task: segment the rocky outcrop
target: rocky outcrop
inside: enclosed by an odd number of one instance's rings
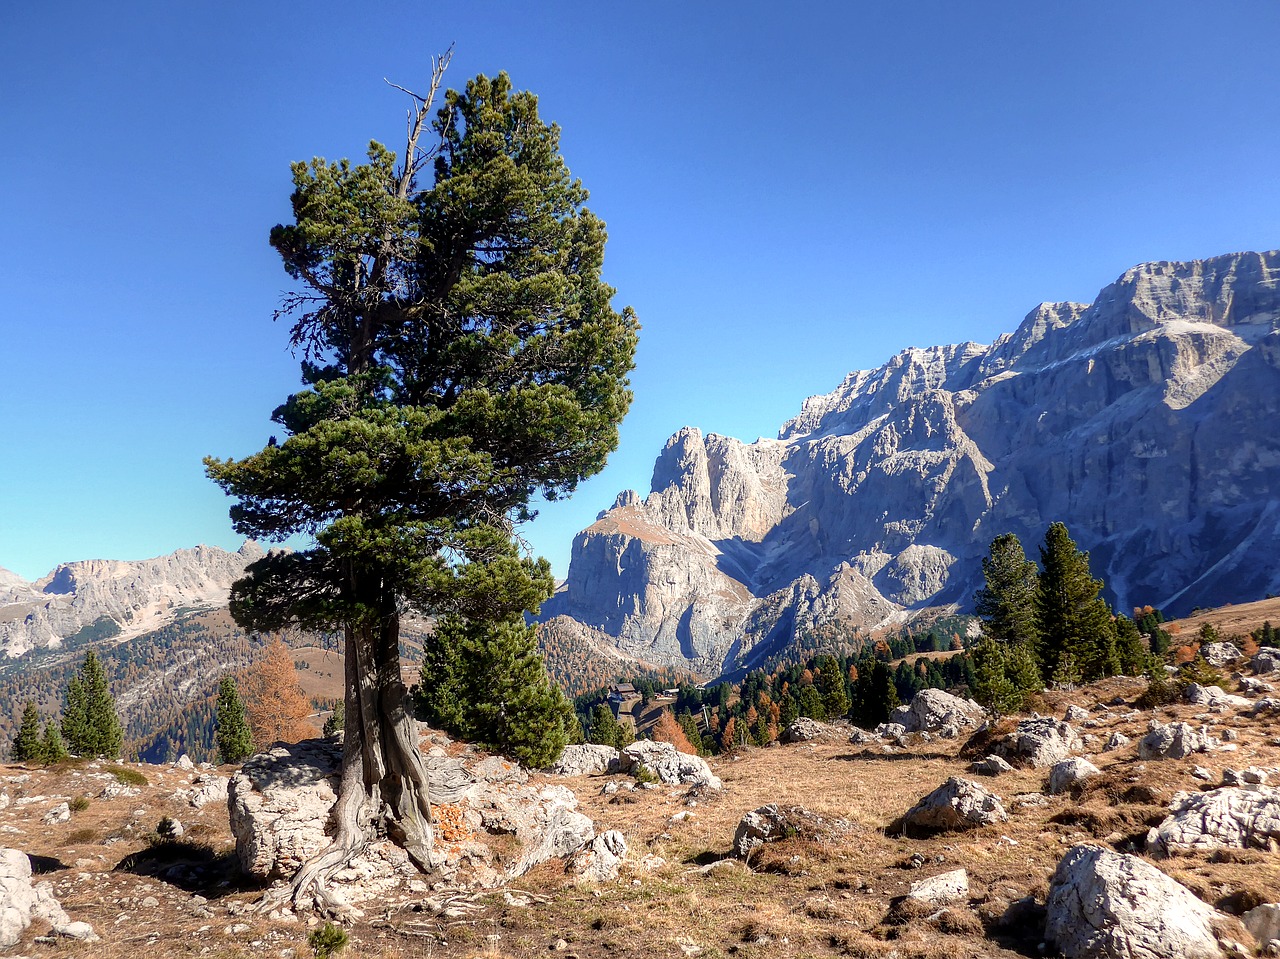
[[[84,921],[71,921],[54,896],[52,884],[46,881],[33,886],[31,864],[27,855],[19,850],[4,847],[0,852],[0,948],[7,948],[16,944],[33,920],[40,919],[47,921],[56,935],[91,942],[99,940],[91,926]]]
[[[1188,703],[1207,707],[1213,711],[1226,711],[1230,709],[1239,709],[1253,707],[1253,702],[1246,698],[1228,693],[1216,685],[1202,686],[1196,683],[1189,683],[1184,692],[1184,698]]]
[[[566,746],[562,754],[546,771],[552,774],[573,777],[597,774],[619,772],[619,751],[614,747],[596,744],[572,744]]]
[[[1177,795],[1171,807],[1171,815],[1147,834],[1147,851],[1156,856],[1195,849],[1244,848],[1280,851],[1280,788],[1263,786],[1221,788],[1202,793]]]
[[[591,843],[575,854],[567,866],[567,871],[576,876],[579,882],[587,884],[609,882],[617,879],[621,868],[627,857],[628,847],[624,835],[616,830],[610,830],[591,839]]]
[[[0,652],[13,658],[35,648],[56,647],[85,628],[104,634],[134,635],[159,628],[171,620],[176,611],[193,607],[226,605],[231,584],[243,575],[246,565],[265,555],[255,542],[247,541],[236,553],[202,545],[145,561],[90,560],[63,564],[33,584],[0,583]]]
[[[924,797],[903,816],[903,827],[918,832],[933,832],[962,830],[1006,821],[1009,817],[998,797],[976,782],[952,776],[941,786]]]
[[[1175,955],[1187,959],[1216,959],[1221,955],[1214,929],[1218,914],[1181,885],[1138,857],[1113,852],[1097,846],[1083,845],[1073,847],[1060,862],[1052,878],[1047,904],[1046,940],[1055,945],[1067,959],[1166,959]]]
[[[1138,743],[1138,754],[1140,759],[1182,759],[1197,753],[1211,752],[1215,744],[1213,737],[1204,728],[1196,729],[1188,723],[1161,724],[1153,720],[1147,733]]]
[[[938,733],[948,738],[954,738],[962,728],[975,728],[985,721],[985,711],[978,703],[954,695],[939,689],[923,689],[916,694],[908,706],[899,707],[890,715],[890,722],[902,725],[906,732],[923,732]]]
[[[1058,762],[1051,767],[1048,782],[1048,790],[1050,794],[1059,794],[1070,791],[1087,779],[1100,774],[1101,770],[1094,764],[1083,758],[1075,757]]]
[[[785,744],[792,744],[830,738],[837,733],[831,726],[808,717],[799,717],[786,727],[778,738]]]
[[[671,785],[686,785],[719,790],[722,786],[720,779],[714,775],[706,761],[697,756],[679,752],[671,743],[641,740],[627,746],[622,750],[621,771],[627,772],[637,768],[642,768],[657,777],[661,782]]]
[[[1174,612],[1280,591],[1280,569],[1255,560],[1280,548],[1280,434],[1264,427],[1280,414],[1280,253],[1236,254],[1188,263],[1149,263],[1130,269],[1089,304],[1043,304],[997,342],[904,350],[878,369],[851,373],[832,393],[810,398],[775,438],[749,443],[688,428],[674,435],[657,459],[648,497],[628,492],[576,539],[567,582],[542,611],[608,636],[622,652],[657,663],[731,674],[760,665],[817,625],[873,626],[899,622],[920,607],[969,602],[982,577],[980,563],[993,536],[1009,531],[1034,544],[1051,521],[1065,520],[1122,608],[1140,599]]]
[[[997,744],[997,750],[1007,758],[1019,760],[1035,768],[1051,766],[1069,757],[1070,753],[1082,745],[1077,731],[1068,723],[1048,717],[1032,717],[1018,722],[1014,731]]]

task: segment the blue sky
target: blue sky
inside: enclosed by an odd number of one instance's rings
[[[608,469],[523,531],[563,576],[573,535],[627,487],[647,492],[653,460],[668,436],[685,424],[746,439],[773,434],[808,395],[832,390],[849,370],[877,366],[901,348],[972,339],[987,343],[1043,300],[1087,300],[1131,264],[1279,246],[1280,6],[1272,2],[880,3],[490,3],[166,2],[4,4],[0,30],[0,565],[33,580],[64,560],[145,558],[201,542],[235,549],[224,496],[202,475],[201,456],[252,453],[272,431],[268,414],[299,382],[285,327],[269,317],[289,281],[266,242],[269,228],[287,217],[291,160],[362,155],[370,137],[398,145],[406,102],[381,79],[422,86],[431,54],[457,43],[449,84],[505,69],[563,129],[562,151],[611,231],[605,274],[643,323],[632,410]]]

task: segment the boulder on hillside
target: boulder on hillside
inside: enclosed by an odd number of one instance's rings
[[[648,770],[662,782],[671,785],[683,784],[718,789],[723,788],[720,779],[714,775],[706,762],[701,757],[679,752],[671,743],[641,740],[624,747],[620,759],[621,772],[629,772],[638,767]]]
[[[1052,878],[1048,897],[1045,938],[1070,959],[1216,959],[1221,955],[1213,925],[1220,915],[1175,881],[1140,858],[1088,844],[1073,847],[1060,862]]]
[[[1035,768],[1047,767],[1069,757],[1072,751],[1080,748],[1082,744],[1077,731],[1068,723],[1049,717],[1036,716],[1019,721],[1014,731],[997,744],[996,750],[1007,758],[1019,760]]]
[[[784,744],[791,744],[829,738],[835,733],[832,727],[808,717],[799,717],[786,727],[779,738]]]
[[[1072,704],[1067,706],[1064,715],[1064,719],[1070,723],[1076,723],[1083,722],[1089,719],[1091,715],[1088,710],[1080,706]]]
[[[1097,766],[1085,759],[1078,757],[1074,757],[1062,761],[1053,765],[1050,770],[1048,785],[1049,792],[1054,795],[1069,791],[1078,784],[1093,776],[1099,775],[1101,771]]]
[[[1200,649],[1200,655],[1212,666],[1219,668],[1226,666],[1241,658],[1243,654],[1235,644],[1228,642],[1216,642],[1203,645]]]
[[[812,839],[849,834],[855,827],[844,819],[828,820],[802,807],[796,806],[783,808],[775,804],[768,804],[744,814],[735,831],[732,850],[734,856],[741,859],[747,859],[753,851],[766,844],[797,836]]]
[[[1222,711],[1231,708],[1248,708],[1253,706],[1253,702],[1246,698],[1228,693],[1216,685],[1202,686],[1196,683],[1189,683],[1184,692],[1184,699],[1191,704],[1204,706],[1214,710]]]
[[[54,896],[52,884],[46,881],[33,886],[31,880],[32,873],[30,861],[26,854],[17,849],[0,848],[0,948],[7,948],[16,944],[33,920],[42,919],[50,923],[56,935],[92,942],[99,940],[88,923],[71,921]]]
[[[900,724],[906,732],[924,732],[945,734],[949,738],[958,735],[958,730],[964,728],[975,728],[985,722],[985,712],[979,704],[971,700],[964,699],[939,689],[923,689],[916,694],[908,706],[900,706],[890,715],[890,723]]]
[[[590,844],[577,852],[570,860],[566,870],[577,877],[579,883],[594,883],[611,882],[618,878],[621,866],[625,860],[628,852],[628,847],[624,835],[616,830],[610,830],[594,837]]]
[[[1138,754],[1140,759],[1182,759],[1197,753],[1207,753],[1215,747],[1215,741],[1204,728],[1197,730],[1188,723],[1180,722],[1165,725],[1153,720],[1150,725],[1148,733],[1139,741]]]
[[[572,777],[605,773],[614,773],[619,771],[619,752],[614,747],[596,744],[567,745],[561,755],[546,771],[552,774]]]
[[[1270,948],[1271,942],[1280,942],[1280,904],[1274,903],[1264,903],[1248,911],[1241,917],[1244,925],[1260,946],[1267,950],[1269,954],[1274,954]]]
[[[989,755],[983,759],[973,762],[970,766],[971,771],[981,775],[994,776],[1013,771],[1013,767],[998,755]]]
[[[1280,670],[1280,648],[1270,647],[1261,647],[1251,659],[1250,666],[1256,674],[1270,673]]]
[[[1130,744],[1131,739],[1123,734],[1118,732],[1112,732],[1106,741],[1104,747],[1104,751],[1113,751],[1124,747]]]
[[[1171,805],[1171,815],[1148,832],[1146,842],[1148,853],[1159,856],[1195,849],[1248,848],[1267,850],[1280,850],[1280,787],[1246,786],[1242,787],[1225,787],[1201,793],[1178,794]]]
[[[924,832],[956,831],[1007,821],[1008,815],[997,796],[978,783],[958,777],[951,777],[942,785],[924,797],[903,816],[902,824],[906,829]]]
[[[908,898],[923,902],[931,906],[944,906],[951,903],[967,899],[969,895],[969,884],[967,871],[962,868],[940,874],[911,884],[909,888]]]

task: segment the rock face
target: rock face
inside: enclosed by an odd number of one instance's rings
[[[17,943],[25,930],[36,917],[50,922],[55,934],[85,941],[97,941],[97,937],[88,923],[71,921],[54,897],[52,883],[43,882],[33,886],[31,880],[32,873],[30,861],[27,855],[16,849],[2,848],[0,852],[0,948],[7,948]]]
[[[927,832],[961,830],[1006,821],[1008,816],[998,797],[976,782],[953,776],[940,787],[924,797],[903,816],[905,828]]]
[[[989,347],[973,343],[903,351],[877,370],[853,372],[830,394],[809,398],[775,438],[749,443],[687,427],[672,437],[656,461],[648,497],[628,491],[575,540],[567,582],[542,612],[609,639],[624,653],[656,663],[730,674],[759,665],[819,622],[868,626],[899,621],[914,608],[969,601],[982,580],[980,563],[993,536],[1013,531],[1028,545],[1039,541],[1050,521],[1065,520],[1122,609],[1140,598],[1175,613],[1280,591],[1280,567],[1251,560],[1280,548],[1280,432],[1266,428],[1280,412],[1280,252],[1235,254],[1189,263],[1147,263],[1126,272],[1091,304],[1043,304]]]
[[[1280,788],[1263,786],[1227,787],[1196,794],[1179,794],[1172,805],[1170,816],[1147,833],[1147,851],[1154,855],[1167,855],[1175,852],[1194,849],[1245,848],[1280,851]]]
[[[553,774],[573,777],[603,773],[617,772],[619,768],[619,751],[611,746],[595,744],[572,744],[567,746],[561,755],[547,771]]]
[[[1046,940],[1055,944],[1067,959],[1166,959],[1175,955],[1187,959],[1216,959],[1221,955],[1213,928],[1217,913],[1182,886],[1138,857],[1112,852],[1096,846],[1082,845],[1072,848],[1058,865],[1051,882],[1047,905]]]
[[[246,566],[264,555],[262,549],[249,540],[234,554],[214,547],[200,546],[144,561],[93,560],[63,564],[31,585],[15,578],[0,581],[0,651],[13,658],[35,648],[55,647],[85,627],[111,627],[126,635],[161,628],[178,608],[226,604],[231,584],[243,575]]]

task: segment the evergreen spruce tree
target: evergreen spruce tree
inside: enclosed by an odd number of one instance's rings
[[[343,769],[332,844],[296,874],[289,895],[335,908],[325,882],[374,836],[392,836],[422,870],[435,870],[427,777],[400,679],[400,618],[405,609],[489,625],[520,646],[516,619],[545,600],[555,586],[549,563],[523,556],[513,534],[535,497],[558,500],[603,468],[631,399],[627,376],[633,365],[638,328],[633,312],[612,307],[613,290],[601,278],[606,233],[560,153],[559,129],[538,116],[536,96],[516,91],[507,75],[474,78],[432,118],[432,102],[447,60],[440,60],[427,95],[416,98],[402,157],[374,142],[364,163],[314,161],[294,165],[293,222],[273,229],[270,240],[299,289],[278,311],[292,319],[291,340],[303,355],[304,387],[273,413],[286,438],[241,461],[206,459],[207,473],[238,501],[231,510],[237,532],[274,542],[305,533],[316,545],[290,553],[268,553],[232,588],[231,613],[245,627],[271,631],[288,625],[343,630],[348,671]],[[514,703],[524,715],[563,711],[548,689],[536,684],[490,695],[478,724],[518,753],[542,747],[525,740],[535,723],[500,732]]]
[[[18,732],[12,747],[11,757],[14,762],[41,762],[43,755],[39,715],[34,701],[28,700],[25,705]]]
[[[607,704],[601,703],[595,706],[592,713],[588,738],[590,743],[611,746],[618,748],[623,737],[623,733],[618,722]]]
[[[1015,534],[1009,533],[996,537],[991,543],[988,556],[982,563],[985,585],[975,595],[975,611],[982,621],[984,634],[1002,643],[1023,643],[1039,659],[1041,638],[1036,617],[1036,600],[1039,578],[1035,564],[1026,559],[1023,547]]]
[[[706,751],[702,736],[695,719],[690,712],[684,711],[677,717],[679,724],[687,739],[698,755],[705,755]]]
[[[1132,620],[1121,614],[1115,618],[1116,648],[1118,671],[1129,676],[1140,676],[1146,671],[1149,652],[1143,643],[1137,624]]]
[[[216,707],[217,717],[216,746],[220,763],[241,763],[253,753],[253,737],[244,705],[240,697],[235,679],[227,675],[220,680]]]
[[[815,660],[815,665],[819,671],[815,684],[817,691],[821,695],[825,714],[829,718],[837,718],[847,714],[851,705],[844,673],[835,657],[830,655],[822,655]]]
[[[1109,607],[1099,595],[1104,583],[1091,577],[1088,554],[1077,549],[1064,524],[1055,522],[1048,529],[1044,545],[1041,549],[1041,571],[1036,598],[1036,620],[1042,642],[1041,669],[1043,678],[1051,682],[1090,681],[1119,672],[1115,627]]]
[[[345,724],[345,706],[342,701],[338,701],[334,706],[329,717],[326,720],[322,729],[322,734],[327,738],[333,737],[339,732],[344,730]]]
[[[862,728],[871,729],[888,720],[890,715],[900,704],[892,671],[882,659],[873,659],[868,664],[859,666],[859,673],[849,719],[852,723]]]
[[[41,761],[48,763],[56,763],[68,757],[68,752],[62,738],[58,722],[51,718],[46,722],[41,743]]]
[[[64,695],[64,702],[62,716],[62,734],[70,752],[78,756],[88,756],[93,754],[89,751],[90,739],[88,728],[87,703],[83,683],[78,673],[70,679]]]
[[[528,766],[545,767],[555,760],[566,744],[573,707],[550,678],[537,648],[536,631],[517,614],[495,621],[446,615],[424,643],[423,675],[431,679],[416,690],[416,704],[425,721],[463,739],[504,754]]]

